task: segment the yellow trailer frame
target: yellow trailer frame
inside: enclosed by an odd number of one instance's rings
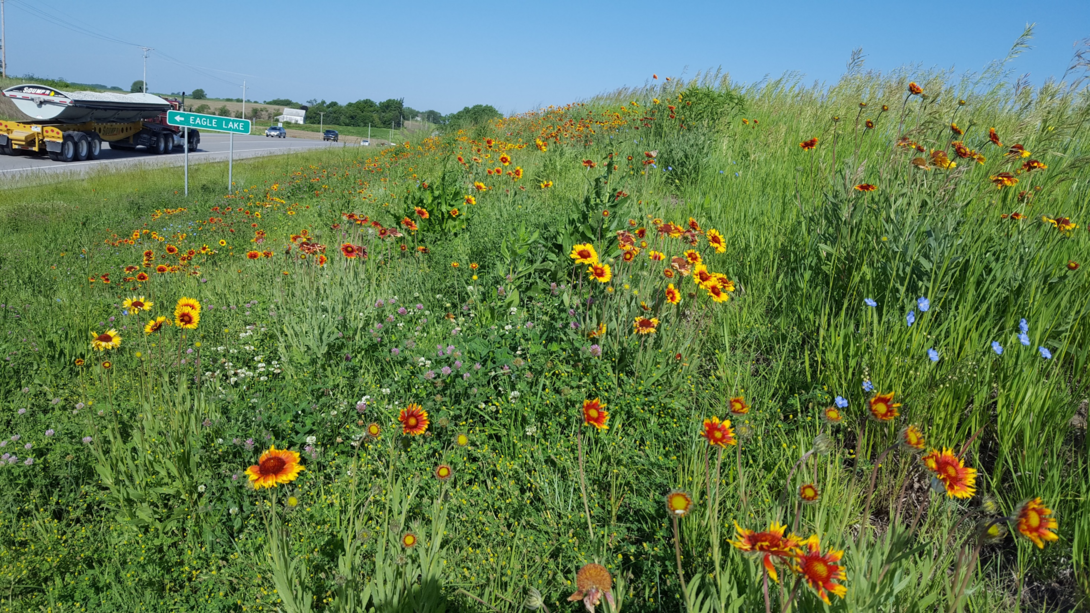
[[[60,145],[66,132],[95,133],[102,141],[113,142],[129,139],[144,128],[144,123],[139,121],[128,123],[106,123],[90,122],[79,124],[30,124],[12,121],[0,120],[0,137],[6,137],[7,145],[14,149],[45,153],[49,148],[47,143],[51,142],[55,143],[54,148]],[[6,144],[0,141],[0,145]]]

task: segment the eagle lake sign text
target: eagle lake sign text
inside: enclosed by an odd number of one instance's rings
[[[177,111],[168,111],[167,116],[167,125],[189,128],[194,128],[206,130],[242,134],[249,134],[251,130],[251,124],[249,120]]]

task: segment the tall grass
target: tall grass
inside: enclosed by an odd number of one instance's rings
[[[798,536],[820,536],[820,551],[843,550],[846,596],[831,596],[831,611],[1073,610],[1085,601],[1088,588],[1087,303],[1087,89],[1080,83],[1008,84],[1002,61],[977,77],[907,71],[886,75],[864,72],[857,59],[838,84],[807,88],[791,77],[743,87],[718,74],[648,86],[377,152],[347,149],[236,164],[237,190],[224,197],[221,166],[199,166],[189,200],[177,194],[172,170],[149,170],[0,193],[2,399],[0,434],[20,458],[0,471],[8,495],[0,503],[0,611],[49,607],[79,610],[520,610],[526,604],[564,611],[579,567],[594,561],[611,571],[618,609],[680,611],[824,610],[818,595],[781,564],[778,584],[735,546],[735,526],[761,531],[777,520]],[[978,471],[974,497],[949,498],[911,450],[891,447],[909,423]],[[703,263],[736,284],[730,302],[716,303],[688,277],[662,273],[689,246],[655,230],[656,218],[686,227],[693,217]],[[206,304],[198,330],[146,337],[119,299],[144,294],[165,315],[183,294]],[[306,471],[271,492],[247,489],[243,473],[270,444],[300,451]],[[1059,540],[1040,551],[1002,519],[1036,496],[1056,512]],[[613,280],[600,284],[569,258],[573,244],[588,242],[611,267]],[[868,420],[866,382],[904,404],[892,425]],[[179,268],[141,283],[122,280],[147,250]],[[731,420],[738,445],[721,451],[700,437],[705,417]],[[410,402],[422,404],[432,419],[426,435],[403,436],[397,414]],[[944,171],[929,161],[954,139],[985,155]],[[91,353],[87,332],[116,327],[125,340],[114,353]],[[608,430],[583,426],[583,401],[598,397],[609,411]],[[672,489],[686,492],[695,506],[683,517],[669,517],[664,498]],[[646,230],[639,256],[625,263],[620,244],[640,227]],[[302,243],[326,245],[324,266],[299,256]],[[659,319],[655,335],[635,335],[636,317]],[[820,418],[838,396],[845,420],[833,425]],[[167,255],[165,244],[199,252],[190,263]],[[1068,217],[1081,227],[1062,233],[1042,218]],[[991,523],[1014,531],[1000,540],[981,536]],[[1019,184],[999,189],[990,177],[1010,171]],[[367,260],[340,255],[344,243],[367,249]],[[822,493],[805,505],[796,492],[807,483]],[[682,292],[679,306],[664,300],[668,281]],[[750,411],[732,415],[731,397],[744,397]],[[707,242],[712,227],[724,236],[722,253]],[[923,155],[896,144],[904,135],[925,149]],[[405,236],[383,240],[372,220]],[[450,482],[433,476],[439,464],[453,467]],[[1048,168],[1013,174],[1030,158]],[[401,545],[406,531],[421,539],[418,549]],[[1033,158],[1006,154],[1018,142]],[[927,96],[909,96],[910,80]]]

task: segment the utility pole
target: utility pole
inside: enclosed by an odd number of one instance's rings
[[[245,114],[246,92],[246,81],[244,80],[242,87],[243,92],[242,103],[242,117],[244,120],[246,119]]]
[[[141,47],[143,51],[143,78],[142,83],[143,93],[147,94],[146,73],[146,64],[148,55],[148,51],[153,50],[153,48]]]
[[[324,112],[319,112],[320,116],[320,132],[324,134]]]
[[[5,0],[0,0],[0,76],[7,79],[6,66],[6,52],[5,21],[4,12]]]

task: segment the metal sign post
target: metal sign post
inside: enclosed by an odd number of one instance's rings
[[[201,128],[206,130],[230,133],[229,174],[228,192],[233,184],[233,137],[234,133],[247,134],[251,133],[251,121],[243,119],[236,119],[217,116],[177,111],[168,111],[167,116],[168,125],[183,127],[188,135],[188,128]],[[188,191],[188,137],[186,139],[186,191]]]
[[[185,170],[185,186],[184,193],[187,198],[188,194],[188,162],[189,150],[188,127],[183,128],[184,136],[184,154],[185,164],[184,162]]]

